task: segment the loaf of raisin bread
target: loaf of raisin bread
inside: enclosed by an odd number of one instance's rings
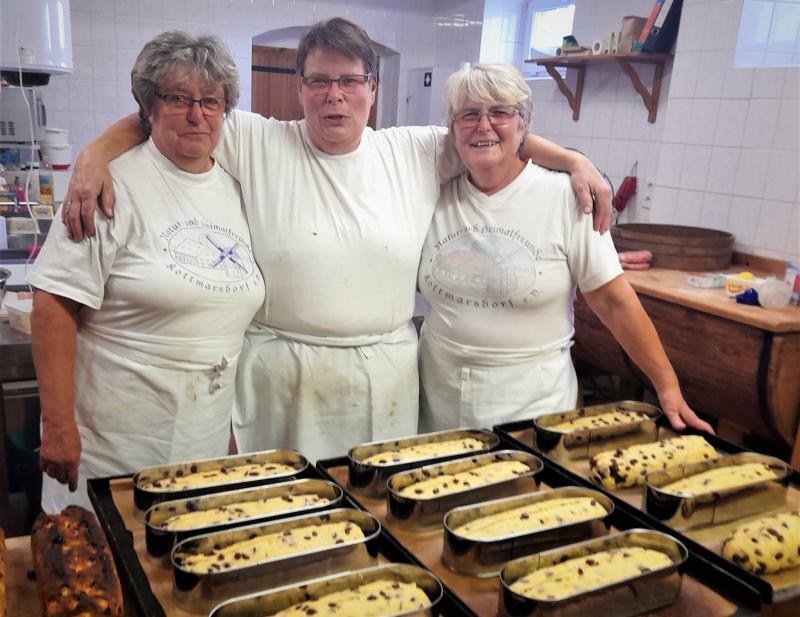
[[[94,514],[78,506],[69,506],[59,515],[41,514],[34,523],[31,536],[31,546],[43,617],[121,617],[123,613],[122,592],[113,559],[105,537]]]

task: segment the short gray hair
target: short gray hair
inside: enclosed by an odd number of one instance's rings
[[[305,69],[305,63],[307,56],[313,49],[318,47],[324,50],[332,50],[362,62],[365,72],[371,74],[375,83],[378,79],[378,57],[373,43],[365,30],[355,23],[340,17],[336,17],[316,23],[305,33],[299,41],[296,60],[297,73],[302,77]]]
[[[476,64],[468,68],[462,69],[452,74],[445,84],[444,95],[447,106],[447,125],[452,133],[454,115],[470,103],[496,103],[512,106],[519,111],[519,115],[526,129],[530,122],[532,114],[532,95],[531,90],[520,71],[511,65],[505,64]]]
[[[139,106],[139,118],[144,129],[149,134],[151,127],[148,119],[154,108],[159,86],[173,76],[180,77],[194,75],[204,82],[222,87],[226,101],[225,114],[235,107],[239,97],[239,73],[234,61],[226,45],[219,37],[211,35],[195,35],[180,31],[168,31],[159,34],[147,43],[137,57],[131,72],[131,91]]]

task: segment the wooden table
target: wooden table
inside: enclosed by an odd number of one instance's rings
[[[625,277],[637,292],[645,309],[654,323],[679,378],[687,403],[698,411],[732,423],[785,444],[793,449],[792,464],[800,467],[800,309],[796,307],[772,310],[738,304],[722,289],[705,289],[693,287],[686,283],[687,272],[654,268],[647,271],[626,271]],[[575,306],[575,334],[574,359],[602,370],[649,386],[649,382],[580,297]],[[729,273],[748,269],[759,276],[767,273],[753,268],[734,266]]]

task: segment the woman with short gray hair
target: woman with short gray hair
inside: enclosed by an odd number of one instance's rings
[[[594,233],[590,220],[578,213],[568,176],[521,161],[517,154],[531,119],[531,91],[518,69],[507,65],[479,64],[451,75],[445,87],[451,138],[468,172],[444,185],[423,249],[417,286],[431,305],[420,339],[421,423],[423,430],[483,427],[575,408],[578,396],[577,381],[570,354],[574,332],[572,303],[578,287],[589,305],[651,381],[673,428],[692,427],[711,430],[685,403],[677,379],[654,328],[631,287],[625,280],[610,235]]]
[[[218,142],[225,116],[238,99],[238,73],[226,46],[216,37],[165,31],[144,46],[132,70],[133,93],[140,106],[139,118],[150,138],[112,162],[110,169],[118,202],[114,219],[96,218],[97,236],[78,244],[69,241],[59,216],[28,279],[36,288],[32,321],[33,346],[42,403],[42,444],[40,458],[44,475],[42,508],[53,513],[72,503],[90,507],[84,481],[88,478],[132,473],[144,467],[226,455],[228,450],[236,368],[245,329],[264,300],[264,284],[253,257],[238,183],[219,167],[210,154]]]

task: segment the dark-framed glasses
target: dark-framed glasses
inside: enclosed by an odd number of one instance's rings
[[[215,97],[203,97],[198,99],[194,99],[187,96],[175,94],[166,94],[156,93],[156,96],[164,102],[165,109],[171,112],[184,112],[190,109],[194,103],[198,103],[204,115],[211,116],[215,116],[219,115],[224,111],[226,104],[226,99]]]
[[[504,126],[510,124],[516,115],[520,113],[516,108],[509,106],[496,106],[485,112],[478,110],[467,110],[454,114],[454,122],[458,127],[467,129],[477,127],[480,123],[481,117],[486,116],[489,122],[493,127]]]
[[[372,73],[360,74],[343,75],[338,78],[331,78],[321,75],[312,75],[300,77],[303,85],[315,93],[320,93],[327,92],[332,83],[336,83],[341,90],[348,93],[353,93],[358,91],[372,81]]]

